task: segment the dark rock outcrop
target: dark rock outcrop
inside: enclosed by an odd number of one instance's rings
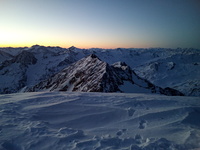
[[[50,78],[28,89],[29,92],[45,90],[52,91],[70,91],[93,92],[126,92],[126,89],[122,89],[121,86],[124,86],[128,81],[130,88],[136,89],[132,92],[141,93],[143,89],[145,92],[152,93],[158,93],[166,95],[184,95],[176,90],[169,88],[163,89],[159,87],[154,85],[148,81],[143,79],[136,75],[136,74],[126,63],[122,62],[118,62],[110,66],[110,65],[105,62],[101,61],[95,54],[91,54],[91,55],[76,62],[64,69],[60,72],[54,75]]]

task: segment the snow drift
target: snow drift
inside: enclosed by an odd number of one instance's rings
[[[199,118],[200,112],[200,102],[198,97],[178,97],[164,96],[153,94],[102,93],[57,92],[36,92],[32,93],[27,93],[0,95],[0,150],[36,150],[41,149],[46,150],[53,149],[57,150],[66,149],[94,149],[98,150],[102,149],[153,150],[151,149],[166,150],[195,150],[200,148],[200,122]]]

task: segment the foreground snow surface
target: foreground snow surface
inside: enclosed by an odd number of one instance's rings
[[[37,150],[41,149],[43,150],[82,149],[105,149],[156,150],[184,150],[193,149],[197,150],[200,146],[200,97],[175,97],[147,94],[132,94],[110,93],[97,93],[53,92],[36,92],[34,93],[23,93],[0,95],[0,150]]]

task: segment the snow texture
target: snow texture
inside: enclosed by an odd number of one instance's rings
[[[179,97],[165,96],[153,94],[139,94],[117,93],[90,93],[68,92],[35,92],[31,93],[20,93],[0,95],[0,150],[36,150],[40,149],[45,150],[61,150],[65,149],[78,150],[88,149],[101,150],[115,149],[132,150],[196,150],[200,148],[200,101],[199,97]]]

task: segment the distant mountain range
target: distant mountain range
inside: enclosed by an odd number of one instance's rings
[[[47,47],[36,45],[29,48],[0,48],[0,94],[20,92],[47,91],[70,91],[93,92],[117,92],[140,93],[157,93],[167,95],[177,95],[200,96],[200,51],[193,49],[154,49],[124,49],[120,48],[116,49],[79,49],[75,47],[71,47],[67,49],[58,47]]]
[[[122,62],[117,62],[111,66],[105,62],[101,61],[95,54],[92,54],[87,57],[80,60],[59,72],[48,79],[43,81],[31,88],[25,91],[32,92],[44,90],[53,91],[68,91],[91,92],[124,92],[147,93],[158,93],[168,95],[183,95],[182,93],[174,89],[168,88],[163,89],[152,84],[146,80],[142,79],[138,76],[131,69],[129,66]]]

